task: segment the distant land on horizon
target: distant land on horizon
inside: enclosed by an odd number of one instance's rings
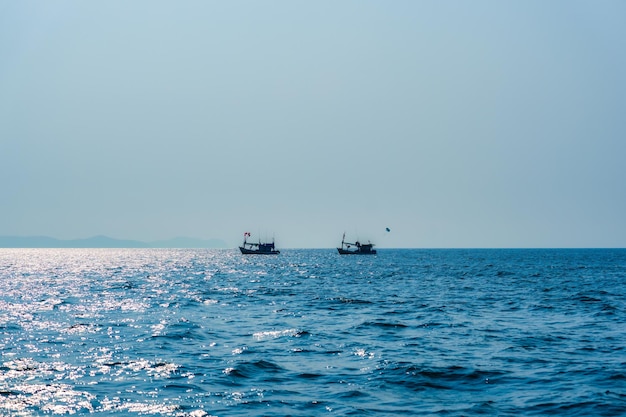
[[[45,236],[0,236],[0,248],[229,248],[228,244],[224,241],[219,239],[203,239],[183,237],[147,242],[135,240],[131,240],[117,239],[100,235],[88,238],[64,240]]]

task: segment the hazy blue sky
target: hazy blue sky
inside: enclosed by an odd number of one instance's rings
[[[236,246],[245,231],[275,239],[279,247],[334,247],[343,233],[389,247],[626,247],[626,1],[580,1],[292,1],[27,1],[0,0],[0,235],[44,235],[70,239],[103,234],[118,238],[152,240],[181,236],[223,239]]]

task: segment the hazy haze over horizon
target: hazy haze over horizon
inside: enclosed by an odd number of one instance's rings
[[[324,248],[339,245],[343,231],[349,239],[370,240],[381,247],[626,247],[626,24],[626,3],[619,1],[476,1],[472,2],[378,1],[310,2],[200,1],[174,2],[137,0],[132,2],[0,1],[0,173],[3,177],[0,236],[44,235],[66,240],[100,235],[146,241],[184,236],[238,243],[247,230],[254,238],[275,238],[279,247]]]

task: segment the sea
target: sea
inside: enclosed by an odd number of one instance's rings
[[[524,416],[626,416],[626,249],[382,249],[374,256],[340,256],[335,249],[284,249],[279,256],[241,255],[237,250],[191,249],[0,249],[0,416],[94,415],[99,416]]]

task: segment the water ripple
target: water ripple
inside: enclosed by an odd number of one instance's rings
[[[286,250],[277,257],[244,257],[231,250],[133,250],[1,249],[0,264],[0,414],[22,416],[82,414],[133,416],[341,415],[607,415],[622,415],[626,409],[625,343],[626,324],[626,250],[381,250],[376,257],[353,258],[322,250]]]

